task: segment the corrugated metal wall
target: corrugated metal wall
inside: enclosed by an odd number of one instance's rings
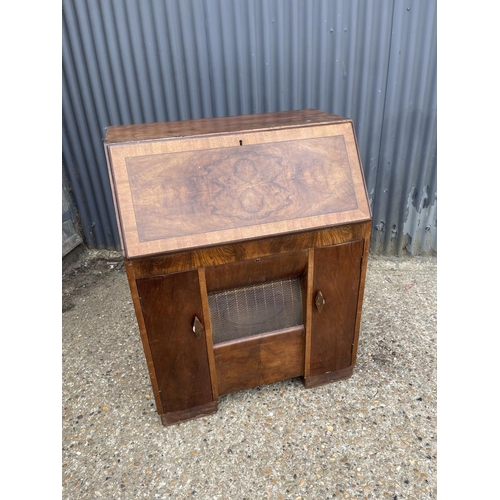
[[[82,239],[76,230],[75,225],[76,220],[72,208],[66,186],[63,181],[62,190],[62,256],[64,257],[75,248],[82,243]]]
[[[315,108],[354,119],[374,217],[372,252],[415,255],[436,251],[436,1],[352,0],[63,0],[63,160],[88,247],[118,248],[119,240],[102,143],[106,126],[311,108]]]

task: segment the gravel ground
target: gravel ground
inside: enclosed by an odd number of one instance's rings
[[[119,253],[86,251],[63,275],[62,364],[62,499],[241,499],[432,499],[437,498],[437,390],[436,385],[437,261],[434,257],[404,258],[370,256],[357,362],[352,378],[306,391],[298,378],[221,397],[217,414],[164,428],[156,411],[127,281]]]

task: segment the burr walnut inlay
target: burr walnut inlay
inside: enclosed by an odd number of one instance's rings
[[[356,209],[357,204],[343,136],[335,136],[314,139],[289,141],[272,144],[262,144],[197,151],[192,151],[126,158],[126,163],[139,239],[142,242],[267,223]]]
[[[164,124],[110,127],[107,134],[106,148],[115,203],[119,216],[119,229],[125,255],[129,258],[240,241],[256,238],[346,224],[352,221],[370,220],[370,212],[352,122],[336,116],[309,111],[225,118]],[[209,123],[214,123],[214,133],[210,133]],[[157,137],[160,131],[165,134],[164,138]],[[142,132],[143,140],[129,140],[140,137]]]

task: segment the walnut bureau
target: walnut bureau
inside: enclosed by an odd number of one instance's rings
[[[349,377],[355,367],[371,227],[371,214],[352,120],[316,110],[305,110],[252,115],[108,127],[104,143],[125,265],[158,413],[164,426],[215,412],[220,395],[299,376],[307,388]]]

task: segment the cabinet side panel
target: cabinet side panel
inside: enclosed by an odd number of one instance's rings
[[[184,410],[203,405],[213,401],[205,332],[198,338],[193,331],[193,324],[195,316],[204,324],[204,320],[198,275],[198,271],[190,271],[152,279],[138,280],[137,285],[142,304],[143,313],[163,406],[164,413]]]
[[[370,245],[371,227],[371,222],[365,224],[365,234],[363,255],[363,259],[361,267],[360,283],[358,297],[357,313],[355,330],[354,343],[351,362],[354,367],[357,357],[359,334],[361,323],[361,317],[365,286]]]
[[[153,358],[152,357],[145,323],[141,306],[134,270],[134,265],[131,261],[124,259],[125,266],[132,298],[140,333],[142,343],[146,359],[151,382],[154,394],[157,410],[159,414],[163,414],[163,407],[160,396]]]
[[[313,301],[320,291],[325,301],[321,313],[314,304],[312,314],[312,335],[311,342],[310,375],[318,375],[343,369],[351,365],[351,356],[354,338],[361,267],[361,260],[364,243],[362,239],[351,243],[315,249]]]

